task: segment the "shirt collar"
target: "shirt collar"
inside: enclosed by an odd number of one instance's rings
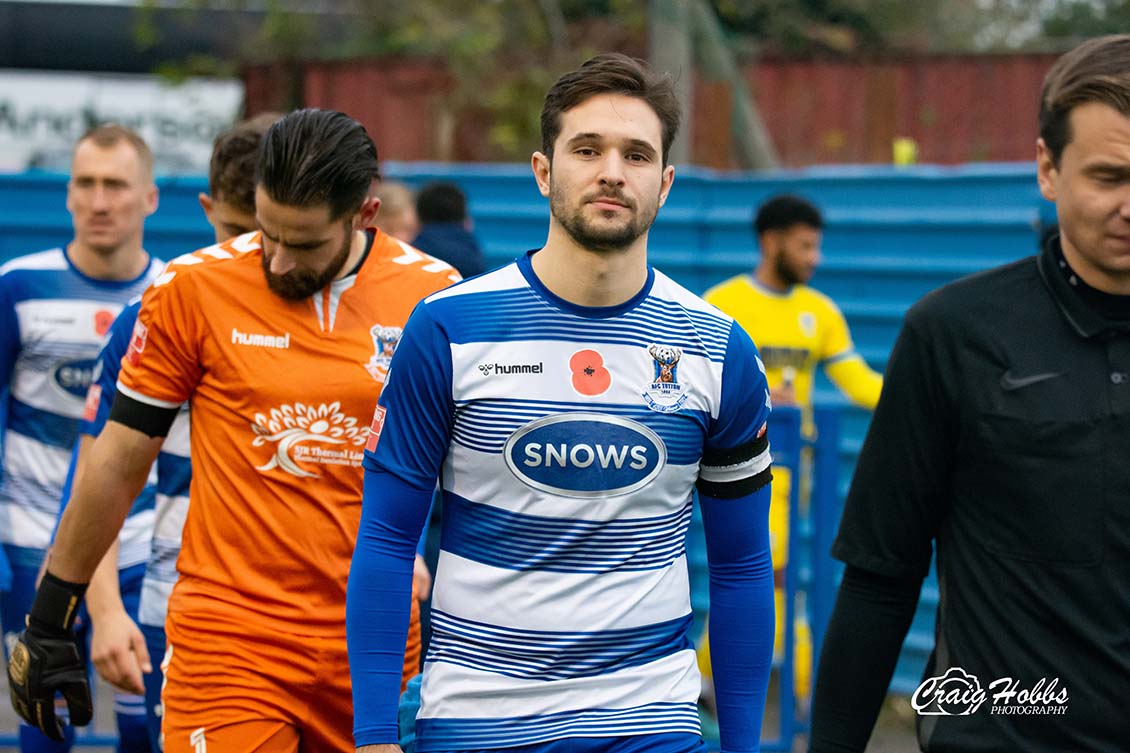
[[[1046,239],[1040,254],[1037,258],[1037,264],[1040,276],[1066,320],[1079,335],[1085,338],[1094,338],[1105,334],[1122,333],[1130,333],[1130,322],[1119,322],[1106,319],[1084,302],[1078,292],[1072,288],[1066,277],[1058,267],[1058,260],[1062,257],[1059,234],[1052,234]]]

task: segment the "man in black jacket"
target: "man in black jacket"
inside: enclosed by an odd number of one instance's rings
[[[925,297],[910,310],[889,362],[884,389],[859,461],[833,554],[848,564],[824,645],[816,687],[811,749],[815,753],[865,750],[936,545],[939,592],[936,646],[912,703],[918,714],[918,740],[923,751],[1125,751],[1130,734],[1124,703],[1130,689],[1130,34],[1091,39],[1060,58],[1044,81],[1036,162],[1041,193],[1056,204],[1060,233],[1048,238],[1039,255],[956,282]]]

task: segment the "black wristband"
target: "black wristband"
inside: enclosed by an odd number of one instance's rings
[[[46,571],[37,590],[35,599],[28,615],[28,626],[42,633],[57,634],[66,633],[71,630],[88,585],[68,582],[60,579]]]

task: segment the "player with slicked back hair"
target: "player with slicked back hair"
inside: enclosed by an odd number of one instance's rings
[[[166,647],[164,626],[168,599],[173,587],[190,482],[188,408],[183,407],[155,463],[155,473],[135,501],[116,545],[105,555],[86,595],[86,606],[92,622],[91,658],[102,677],[120,690],[114,699],[117,708],[144,714],[150,749],[161,751],[160,733],[162,713],[160,693],[165,678],[159,664]],[[236,124],[216,138],[209,168],[209,192],[198,195],[217,242],[255,230],[254,173],[260,139],[280,115],[269,114]],[[60,516],[71,494],[71,484],[94,440],[105,426],[117,390],[116,384],[140,308],[140,296],[129,303],[113,322],[100,353],[95,377],[89,389],[79,433],[79,442],[63,497]],[[117,562],[138,563],[118,574]]]
[[[368,439],[368,417],[385,381],[399,332],[418,299],[459,278],[452,268],[386,236],[370,226],[380,201],[367,193],[379,173],[376,148],[360,124],[340,112],[302,109],[282,117],[263,136],[256,175],[255,214],[259,230],[175,259],[146,292],[127,349],[108,421],[89,451],[88,472],[79,475],[26,630],[17,646],[23,660],[12,678],[13,696],[27,717],[36,719],[58,688],[82,688],[69,663],[69,605],[78,600],[186,400],[191,408],[192,480],[176,583],[168,604],[163,730],[167,753],[198,753],[203,750],[293,753],[352,750],[352,710],[344,638],[344,588],[359,521],[362,452]]]

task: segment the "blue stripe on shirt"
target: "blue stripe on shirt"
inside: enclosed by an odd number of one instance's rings
[[[649,663],[693,647],[687,635],[693,621],[691,613],[673,620],[633,628],[590,632],[560,632],[517,629],[468,620],[434,609],[431,614],[432,635],[426,661],[454,664],[477,670],[528,680],[560,680],[601,675]]]
[[[535,716],[492,718],[417,718],[418,750],[424,753],[482,748],[493,749],[531,744],[571,737],[629,736],[670,732],[700,733],[697,707],[692,703],[657,703],[644,706],[616,709],[590,709]]]
[[[606,521],[555,518],[522,514],[475,502],[445,490],[443,511],[446,518],[441,543],[442,550],[493,567],[522,571],[535,570],[568,573],[594,573],[654,570],[668,567],[684,554],[686,536],[691,516],[690,502],[674,514],[646,518]]]
[[[43,444],[70,451],[78,436],[78,419],[63,416],[33,407],[12,397],[9,401],[8,430],[20,434]]]

